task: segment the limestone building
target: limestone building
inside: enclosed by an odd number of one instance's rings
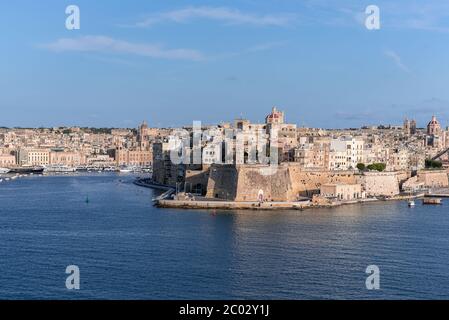
[[[337,184],[326,184],[322,185],[320,191],[320,195],[326,198],[337,199],[335,200],[345,201],[356,200],[364,198],[365,194],[362,192],[362,188],[361,184]]]
[[[8,154],[0,154],[0,167],[5,168],[5,167],[7,168],[12,167],[16,165],[16,158],[14,155]]]

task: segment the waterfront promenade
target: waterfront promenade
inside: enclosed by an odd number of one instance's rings
[[[149,179],[143,179],[137,178],[133,183],[139,186],[165,191],[167,191],[154,199],[155,206],[162,208],[193,209],[205,209],[228,210],[303,210],[308,208],[329,207],[334,207],[351,204],[362,203],[385,200],[374,198],[352,200],[340,201],[336,201],[324,204],[319,204],[315,203],[310,199],[305,198],[300,201],[289,202],[269,201],[262,202],[254,201],[228,201],[216,199],[212,199],[183,193],[175,194],[175,189],[171,187],[155,183]],[[411,198],[411,196],[404,196],[394,200],[402,200]]]
[[[293,209],[302,210],[310,206],[310,201],[296,202],[245,202],[223,201],[207,199],[199,200],[169,200],[164,199],[156,201],[156,205],[159,207],[166,208],[193,209],[209,209],[232,210],[278,210]]]
[[[426,191],[421,191],[413,193],[403,193],[389,197],[376,197],[347,200],[328,200],[321,198],[318,202],[313,198],[307,198],[297,201],[265,201],[261,202],[255,201],[232,201],[205,197],[182,192],[178,192],[172,187],[156,183],[150,179],[146,178],[137,178],[134,184],[144,187],[165,191],[165,192],[153,199],[154,205],[161,208],[189,209],[212,210],[273,210],[303,210],[313,208],[331,208],[345,205],[361,203],[385,201],[407,201],[413,199],[421,199],[427,197],[441,197],[439,198],[449,197],[449,188],[440,188]]]

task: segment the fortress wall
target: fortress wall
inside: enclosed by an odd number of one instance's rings
[[[292,194],[301,196],[305,196],[310,197],[314,194],[318,194],[322,185],[325,184],[334,184],[338,183],[347,184],[354,184],[358,183],[355,175],[353,171],[329,171],[325,170],[319,171],[309,171],[302,169],[295,165],[290,165],[289,170],[290,178],[292,182]]]
[[[206,197],[238,201],[258,201],[260,189],[263,193],[264,199],[268,201],[296,201],[301,196],[310,197],[318,193],[323,184],[362,184],[368,196],[391,196],[398,195],[400,182],[406,180],[407,174],[400,172],[368,172],[362,175],[351,171],[321,171],[305,170],[297,164],[291,163],[281,165],[274,169],[263,165],[247,165],[229,166],[217,165],[211,167]],[[447,176],[445,181],[440,173],[439,180],[435,180],[437,176],[432,176],[431,181],[440,181],[448,183]],[[422,176],[430,179],[431,174]]]
[[[209,166],[205,166],[200,170],[186,170],[185,177],[185,188],[186,192],[198,192],[205,196],[209,179]]]
[[[418,177],[416,176],[412,176],[414,177],[411,177],[406,181],[402,184],[402,189],[405,190],[409,190],[418,188],[423,185],[418,181]]]
[[[226,200],[235,200],[236,196],[238,179],[238,175],[236,167],[232,165],[212,165],[210,168],[209,177],[207,185],[207,189],[206,198],[216,198]]]
[[[395,173],[397,173],[397,178],[399,183],[400,191],[403,187],[403,184],[407,182],[411,176],[411,173],[406,171],[399,171]]]
[[[367,196],[392,196],[400,194],[399,185],[399,181],[403,176],[395,172],[368,172],[360,177],[360,183],[364,186]]]
[[[238,171],[238,180],[236,201],[258,201],[259,196],[259,192],[263,192],[263,198],[268,201],[290,201],[291,185],[290,178],[288,172],[288,168],[284,166],[280,166],[274,169],[267,166],[239,166]]]
[[[308,171],[301,168],[298,164],[283,164],[275,168],[259,165],[217,166],[211,167],[208,189],[206,197],[240,201],[258,201],[260,189],[263,193],[264,199],[270,201],[295,201],[304,196],[310,197],[314,194],[319,193],[321,185],[332,183],[354,184],[359,183],[353,171]]]
[[[423,170],[418,172],[418,181],[424,183],[424,186],[432,188],[433,187],[448,187],[449,185],[448,175],[446,171],[444,170]]]

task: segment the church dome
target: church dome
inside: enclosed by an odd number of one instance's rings
[[[433,116],[431,122],[430,120],[429,125],[440,125],[439,121],[437,120],[436,116]]]
[[[432,135],[439,134],[441,129],[441,126],[439,122],[436,117],[437,116],[432,116],[432,120],[428,123],[427,130],[429,135]]]

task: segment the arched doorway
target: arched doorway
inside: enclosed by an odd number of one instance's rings
[[[264,200],[264,192],[261,188],[258,193],[258,200],[259,202],[263,202]]]

